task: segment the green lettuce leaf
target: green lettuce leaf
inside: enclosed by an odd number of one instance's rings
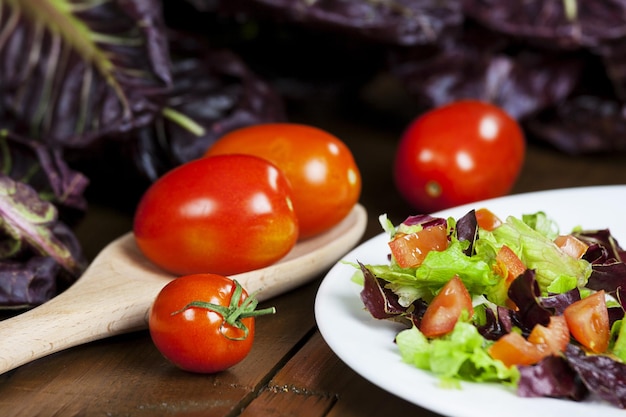
[[[459,321],[452,332],[442,338],[428,339],[415,327],[404,330],[397,335],[396,342],[402,358],[406,362],[418,368],[432,372],[440,378],[443,386],[457,387],[460,381],[487,382],[497,382],[513,386],[519,381],[519,373],[516,367],[507,367],[501,362],[490,357],[486,350],[491,342],[481,336],[475,326],[464,321]]]
[[[488,251],[493,253],[493,247],[486,250],[485,246],[491,246],[500,247],[505,244],[516,253],[527,267],[536,271],[536,278],[543,295],[550,293],[561,293],[577,287],[584,287],[591,273],[591,264],[584,260],[574,258],[562,252],[553,241],[555,235],[551,224],[546,220],[537,220],[543,218],[540,212],[535,216],[527,215],[520,219],[510,215],[503,224],[492,232],[481,230],[480,237],[477,242],[477,252]]]
[[[443,251],[430,251],[419,268],[401,268],[394,264],[388,265],[370,265],[366,266],[377,276],[389,282],[388,287],[394,291],[399,297],[399,301],[401,305],[407,306],[417,299],[421,298],[429,302],[441,288],[445,284],[455,275],[459,276],[468,290],[473,295],[480,295],[494,287],[500,279],[494,273],[490,264],[478,257],[469,257],[463,253],[467,243],[453,239],[448,248]]]

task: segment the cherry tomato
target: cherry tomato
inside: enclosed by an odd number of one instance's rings
[[[212,373],[222,371],[238,363],[246,357],[251,350],[255,334],[255,316],[274,313],[274,309],[255,310],[256,302],[237,282],[224,276],[213,274],[193,274],[174,279],[161,290],[152,304],[149,314],[149,331],[154,344],[163,356],[180,368],[188,371],[202,373]]]
[[[421,320],[419,329],[426,337],[438,337],[446,334],[452,331],[463,311],[467,311],[471,317],[474,313],[471,296],[460,278],[456,276],[446,283],[429,304]]]
[[[274,123],[245,127],[226,134],[207,150],[206,156],[230,153],[252,154],[269,160],[282,170],[292,186],[294,207],[299,221],[299,239],[305,239],[327,230],[338,223],[349,213],[360,197],[361,187],[361,175],[350,150],[340,139],[325,131],[311,126],[287,123]]]
[[[578,342],[593,352],[598,353],[603,353],[608,348],[610,337],[610,324],[604,291],[599,291],[587,297],[573,303],[566,308],[563,314],[566,319],[572,335]]]
[[[167,173],[152,184],[142,197],[136,210],[133,229],[137,245],[146,257],[162,268],[178,275],[209,272],[230,275],[268,266],[286,255],[295,244],[298,236],[298,224],[291,200],[290,187],[282,172],[268,161],[249,155],[224,155],[199,159],[182,165]]]
[[[466,100],[452,103],[427,112],[412,122],[402,136],[397,149],[394,165],[394,178],[397,189],[407,202],[422,212],[432,212],[463,204],[504,195],[510,191],[521,171],[525,152],[525,142],[522,130],[516,121],[498,107],[481,101]]]

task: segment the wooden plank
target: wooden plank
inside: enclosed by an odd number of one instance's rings
[[[417,415],[427,417],[435,417],[439,415],[416,406],[393,395],[381,389],[364,379],[349,368],[332,352],[319,333],[317,331],[306,344],[276,375],[269,383],[269,389],[276,392],[283,391],[319,397],[336,399],[328,413],[323,415],[330,417],[372,416],[393,415]],[[291,405],[287,397],[282,399],[285,409],[298,407],[297,397]]]
[[[22,416],[66,416],[91,414],[147,416],[170,415],[206,415],[215,416],[236,415],[239,409],[260,391],[278,367],[284,364],[315,326],[312,309],[318,282],[313,282],[286,295],[263,303],[260,307],[275,305],[277,314],[258,318],[255,342],[249,356],[231,369],[215,375],[198,375],[178,370],[161,356],[152,343],[147,331],[137,332],[83,345],[43,358],[0,376],[0,413],[3,417]]]
[[[269,417],[322,417],[327,415],[328,410],[332,407],[337,398],[320,395],[313,395],[306,393],[299,393],[288,389],[286,390],[275,389],[264,390],[240,415],[240,417],[256,417],[260,416]]]

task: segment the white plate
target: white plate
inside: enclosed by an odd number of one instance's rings
[[[463,382],[461,389],[448,389],[438,386],[439,380],[431,374],[403,363],[393,339],[401,327],[388,321],[373,319],[365,309],[359,295],[361,287],[350,280],[355,268],[340,262],[331,269],[323,281],[316,296],[315,313],[320,332],[332,350],[352,369],[368,380],[389,392],[419,406],[450,417],[565,417],[588,417],[593,415],[605,417],[625,417],[626,411],[599,401],[576,402],[567,400],[543,398],[521,398],[503,386]],[[466,205],[440,212],[434,215],[460,217],[473,208],[487,207],[502,218],[543,211],[556,221],[563,233],[578,225],[588,229],[609,228],[620,243],[626,244],[626,185],[574,188],[514,195]],[[387,262],[387,234],[381,233],[344,256],[343,260],[351,262],[359,261],[366,264],[383,264]]]

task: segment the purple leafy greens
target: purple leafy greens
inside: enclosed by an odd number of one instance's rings
[[[7,273],[1,275],[3,296],[0,302],[4,305],[28,305],[44,302],[55,292],[57,280],[64,278],[70,282],[76,279],[85,268],[85,261],[76,238],[69,228],[58,220],[56,207],[51,203],[40,199],[35,190],[26,184],[12,179],[4,174],[0,174],[0,216],[2,220],[0,231],[0,273],[5,266]],[[57,275],[57,270],[44,259],[52,260],[64,273]],[[21,278],[26,280],[17,284],[16,278]],[[41,269],[34,268],[39,265]]]
[[[480,334],[488,340],[496,340],[508,333],[510,333],[514,326],[518,326],[517,319],[514,310],[501,306],[497,306],[495,310],[489,309],[485,310],[486,317],[485,318],[485,323],[477,325]]]
[[[469,241],[469,246],[465,249],[464,253],[470,257],[473,253],[474,243],[478,237],[478,223],[476,217],[475,210],[472,210],[457,220],[456,225],[456,232],[457,238],[461,241]]]
[[[87,209],[87,202],[84,196],[84,192],[88,184],[88,179],[82,174],[71,169],[65,160],[61,149],[46,146],[41,142],[22,137],[8,131],[0,134],[0,149],[4,158],[0,161],[0,171],[15,180],[27,183],[37,190],[41,197],[53,203],[59,208],[82,212]]]
[[[626,259],[626,253],[619,243],[612,235],[609,229],[601,229],[603,230],[583,231],[574,235],[590,246],[584,256],[592,265],[592,272],[587,284],[587,287],[594,290],[604,290],[609,293],[615,295],[620,288],[626,291],[626,265],[623,260]]]
[[[620,408],[626,408],[626,364],[613,360],[609,356],[585,354],[581,348],[570,344],[566,350],[565,355],[567,362],[577,373],[589,390],[604,400]]]
[[[166,108],[193,120],[202,131],[196,132],[188,128],[178,121],[162,116],[156,117],[153,123],[141,129],[129,132],[127,141],[135,165],[142,175],[152,180],[176,166],[202,156],[212,143],[230,130],[249,125],[268,122],[286,121],[282,100],[265,82],[252,73],[237,56],[226,50],[213,50],[200,39],[170,32],[170,46],[172,53],[173,86],[165,101]],[[137,141],[132,141],[131,137],[138,137]]]
[[[59,272],[60,266],[51,257],[35,256],[30,258],[25,262],[0,260],[0,304],[6,308],[10,307],[15,308],[22,308],[34,306],[44,303],[57,294],[57,287],[55,277]]]
[[[384,281],[378,278],[365,266],[359,263],[364,279],[364,285],[362,290],[360,296],[366,308],[372,316],[377,319],[385,319],[401,321],[405,319],[418,325],[421,318],[427,305],[422,300],[418,300],[408,307],[403,307],[398,301],[398,296],[390,290],[384,287]]]
[[[524,273],[514,280],[511,284],[508,291],[509,297],[515,304],[517,308],[516,314],[525,332],[530,332],[536,324],[547,326],[549,322],[552,312],[544,307],[540,304],[540,292],[539,285],[535,278],[535,271],[527,269]]]
[[[230,0],[217,2],[221,13],[278,18],[310,28],[331,31],[376,42],[408,46],[434,43],[444,34],[459,27],[463,21],[461,2],[443,2],[435,0],[406,0],[394,2],[366,2],[359,0],[349,0],[338,2],[312,2],[305,5],[288,0],[269,1],[261,0],[250,1]],[[204,0],[188,0],[200,9],[207,9],[216,2]]]
[[[589,391],[579,378],[577,373],[572,369],[564,358],[557,356],[550,356],[533,366],[523,366],[519,368],[520,374],[517,391],[518,395],[522,397],[542,397],[565,398],[577,401],[583,400],[587,396]]]
[[[24,0],[19,2],[4,2],[0,4],[0,25],[5,29],[0,47],[0,62],[4,63],[0,75],[0,90],[5,111],[22,125],[27,126],[29,135],[38,140],[70,147],[83,148],[106,134],[119,133],[148,124],[162,108],[162,97],[171,83],[166,33],[161,12],[161,3],[157,0],[107,1],[92,6],[62,9],[53,2]]]

